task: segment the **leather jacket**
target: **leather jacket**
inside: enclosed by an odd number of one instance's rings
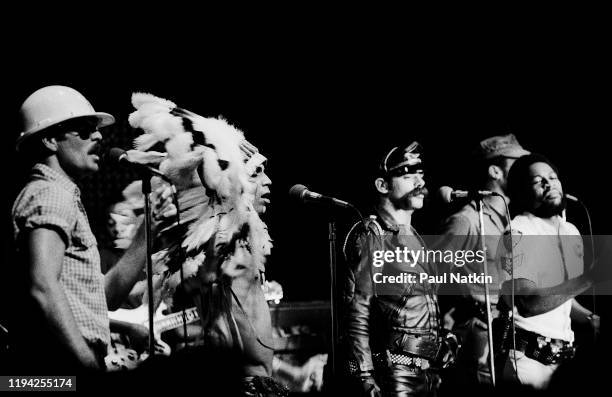
[[[343,337],[347,351],[347,359],[361,372],[374,371],[373,353],[403,350],[407,353],[415,353],[401,348],[398,338],[413,338],[417,341],[429,340],[436,342],[438,337],[439,319],[437,299],[431,285],[418,283],[375,283],[375,279],[380,280],[380,276],[374,277],[374,273],[381,272],[386,275],[397,275],[403,273],[415,273],[418,281],[420,273],[436,274],[435,265],[420,262],[411,267],[407,262],[386,262],[382,265],[373,266],[373,250],[392,251],[406,247],[410,250],[418,250],[425,249],[423,242],[414,229],[407,229],[392,222],[391,217],[381,209],[377,213],[354,227],[345,240],[344,251],[348,270],[345,278],[344,299],[345,309]]]

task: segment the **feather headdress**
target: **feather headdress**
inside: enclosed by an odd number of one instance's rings
[[[252,183],[249,179],[257,164],[266,160],[254,146],[246,141],[242,132],[222,118],[207,118],[177,107],[173,102],[144,93],[134,93],[131,101],[136,110],[129,117],[130,126],[144,130],[134,143],[135,149],[127,152],[131,160],[151,164],[158,164],[161,171],[170,177],[181,191],[186,192],[181,208],[189,208],[192,214],[186,221],[191,222],[180,242],[167,249],[168,260],[164,262],[171,273],[176,271],[177,266],[183,266],[185,278],[196,276],[200,281],[211,282],[223,275],[234,277],[241,272],[263,268],[272,245],[265,225],[253,207]],[[178,282],[175,272],[167,279],[175,286]],[[157,148],[162,143],[166,153],[150,151],[153,147]],[[194,195],[194,185],[199,186],[198,194]]]

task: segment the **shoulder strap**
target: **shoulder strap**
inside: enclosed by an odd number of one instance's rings
[[[384,232],[381,225],[377,221],[375,215],[370,215],[370,217],[366,219],[363,219],[355,223],[349,230],[344,241],[343,245],[342,250],[345,260],[347,259],[347,255],[346,251],[348,244],[350,238],[355,231],[359,225],[364,225],[365,230],[372,230],[376,236],[383,236]],[[371,224],[374,227],[370,227]]]

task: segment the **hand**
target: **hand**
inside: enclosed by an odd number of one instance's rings
[[[600,317],[596,314],[592,313],[588,318],[594,333],[595,338],[599,337],[600,329]]]
[[[376,382],[371,374],[368,373],[363,375],[359,376],[358,381],[359,382],[358,387],[360,395],[370,397],[378,397],[382,396],[381,391]]]
[[[177,213],[177,209],[173,202],[173,192],[171,187],[167,185],[162,185],[155,189],[151,194],[151,207],[153,228],[157,229],[161,223],[173,223]]]
[[[443,328],[447,329],[449,331],[453,329],[455,322],[453,315],[454,311],[455,313],[455,308],[452,308],[444,314],[443,319]]]
[[[317,391],[321,391],[323,384],[323,378],[324,368],[327,362],[328,354],[319,354],[310,358],[305,364],[300,367],[296,381],[298,383],[300,383],[299,391],[302,392]]]
[[[460,346],[457,336],[450,332],[448,332],[444,337],[442,347],[440,350],[436,359],[437,363],[436,364],[441,368],[446,368],[450,366],[455,362]]]
[[[148,348],[149,338],[149,333],[147,328],[141,325],[137,324],[131,324],[127,331],[127,335],[129,339],[130,345],[136,352],[140,354],[144,352]]]

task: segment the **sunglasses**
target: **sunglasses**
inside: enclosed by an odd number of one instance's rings
[[[98,131],[98,127],[97,122],[89,119],[75,119],[60,123],[54,126],[51,132],[54,136],[57,136],[65,134],[69,134],[74,136],[78,136],[84,140],[89,139],[91,135]]]
[[[389,172],[388,171],[388,176],[393,177],[402,176],[408,174],[415,174],[424,175],[425,169],[424,171],[424,167],[421,163],[417,165],[411,166],[402,166],[393,170]]]

